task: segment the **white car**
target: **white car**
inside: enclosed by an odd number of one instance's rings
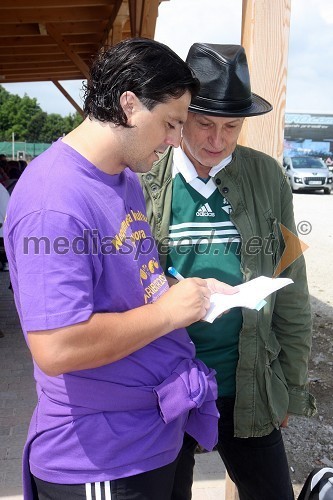
[[[286,170],[286,174],[288,178],[292,191],[304,190],[309,191],[324,190],[324,194],[330,194],[333,186],[333,176],[323,161],[319,158],[307,156],[299,156],[295,157],[285,157],[283,161],[283,165]]]

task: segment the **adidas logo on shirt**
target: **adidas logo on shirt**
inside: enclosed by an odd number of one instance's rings
[[[208,203],[205,204],[199,208],[197,212],[196,211],[196,216],[204,216],[215,217],[215,213],[212,210]]]

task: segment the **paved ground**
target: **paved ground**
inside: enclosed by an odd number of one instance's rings
[[[21,454],[29,421],[35,401],[35,391],[32,379],[32,369],[31,360],[21,332],[11,292],[8,288],[9,282],[9,272],[0,272],[0,329],[3,335],[0,339],[0,460],[0,498],[20,498],[21,487],[20,469],[21,465]]]
[[[35,403],[35,390],[33,380],[31,359],[21,331],[11,291],[8,290],[9,280],[9,273],[0,271],[0,330],[3,335],[0,339],[0,500],[22,500],[21,473],[21,455],[30,419]],[[195,482],[193,490],[193,500],[224,500],[224,468],[216,452],[212,453],[197,455],[197,462],[195,470]]]

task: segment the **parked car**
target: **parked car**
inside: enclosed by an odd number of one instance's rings
[[[299,156],[295,157],[285,157],[283,161],[283,165],[286,170],[286,174],[293,191],[305,190],[309,191],[324,190],[324,193],[330,194],[333,186],[333,176],[324,162],[324,161],[319,158],[307,156]]]

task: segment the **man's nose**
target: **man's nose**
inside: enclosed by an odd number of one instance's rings
[[[180,146],[182,134],[182,126],[181,128],[177,128],[170,133],[165,141],[168,146],[170,145],[176,148]]]
[[[218,150],[222,147],[224,140],[223,130],[215,130],[213,131],[212,131],[209,137],[209,141],[212,146]]]

